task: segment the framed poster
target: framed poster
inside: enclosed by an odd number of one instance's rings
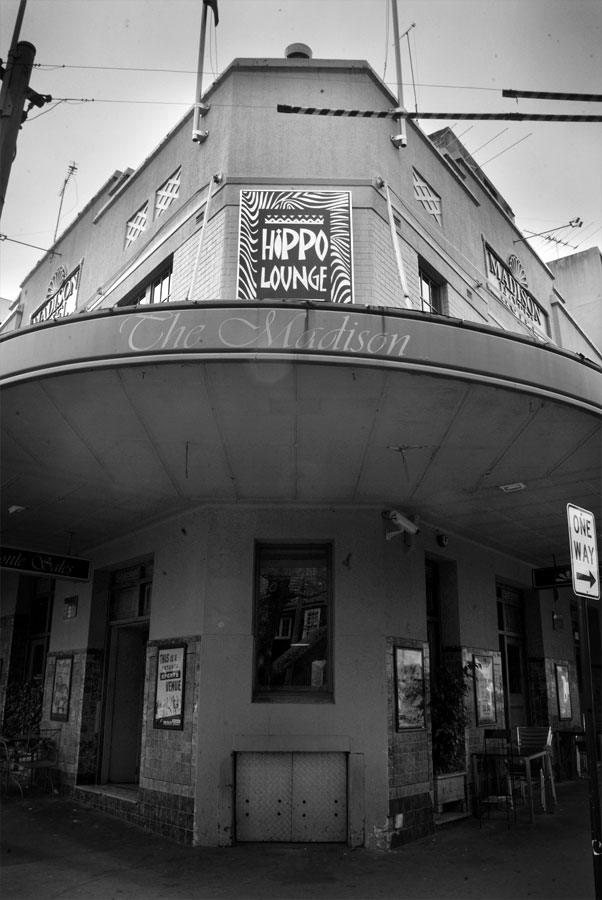
[[[395,690],[396,712],[396,727],[398,731],[410,729],[421,729],[425,727],[424,696],[423,650],[404,647],[394,647],[394,656]]]
[[[353,274],[351,218],[351,193],[347,191],[277,190],[242,190],[240,200],[238,280],[237,300],[276,300],[323,301],[340,304],[353,303]]]
[[[73,659],[72,656],[56,656],[54,677],[51,700],[50,720],[68,721],[70,700]]]
[[[183,730],[185,662],[185,645],[168,647],[159,647],[157,654],[157,670],[154,711],[154,727],[172,730]]]
[[[497,720],[495,694],[493,664],[493,656],[485,655],[473,655],[475,696],[476,717],[477,725],[486,725],[495,724]]]
[[[556,664],[555,668],[558,703],[559,718],[562,720],[570,720],[572,717],[572,707],[571,702],[568,665]]]

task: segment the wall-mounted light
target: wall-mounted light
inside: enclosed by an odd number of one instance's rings
[[[506,493],[511,493],[521,491],[526,489],[526,485],[521,482],[511,483],[502,485],[498,485],[500,490]]]
[[[63,604],[63,619],[69,619],[77,617],[78,611],[78,596],[75,595],[64,599]]]
[[[439,546],[443,548],[448,546],[449,542],[449,537],[445,534],[439,533],[436,537],[436,541]]]

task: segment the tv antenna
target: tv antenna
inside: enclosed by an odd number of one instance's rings
[[[66,187],[70,179],[77,171],[77,165],[74,161],[69,164],[67,173],[60,192],[60,202],[53,239],[53,245],[56,241],[59,225]]]

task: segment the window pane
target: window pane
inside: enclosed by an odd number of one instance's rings
[[[507,648],[508,672],[508,684],[510,693],[522,693],[522,675],[521,654],[520,647],[514,644],[508,643]]]
[[[171,269],[157,279],[152,286],[152,294],[151,303],[161,303],[169,301],[171,277]]]
[[[329,622],[329,578],[327,548],[267,548],[259,551],[256,608],[256,686],[261,690],[312,689],[319,691],[328,688]]]
[[[441,313],[441,291],[439,285],[428,275],[420,269],[419,273],[420,295],[422,311],[428,313]]]

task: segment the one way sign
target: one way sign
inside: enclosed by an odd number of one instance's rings
[[[600,598],[600,582],[596,538],[595,519],[593,513],[572,504],[567,504],[567,512],[571,558],[573,589],[574,593],[580,596],[591,598]]]

